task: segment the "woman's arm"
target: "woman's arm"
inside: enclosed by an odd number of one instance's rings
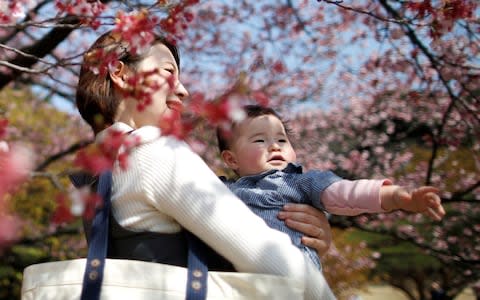
[[[247,272],[262,272],[269,273],[273,272],[283,275],[289,275],[302,272],[290,262],[299,259],[300,251],[293,251],[287,236],[267,227],[261,218],[253,214],[243,202],[239,201],[198,156],[182,143],[170,138],[162,138],[157,142],[142,146],[138,151],[142,161],[142,170],[146,170],[142,178],[147,194],[151,195],[149,200],[160,211],[170,216],[188,230],[192,232],[233,263],[237,270]],[[268,233],[272,233],[271,237],[259,237]],[[284,266],[277,262],[286,259]],[[159,147],[153,147],[160,142],[164,143]],[[267,252],[265,247],[271,247]]]
[[[332,241],[331,229],[326,216],[324,212],[310,205],[304,204],[295,204],[291,203],[284,206],[282,211],[278,215],[279,219],[284,220],[287,226],[300,232],[306,235],[302,237],[302,243],[307,246],[315,249],[320,257],[327,253]]]
[[[192,152],[187,145],[172,138],[161,138],[136,148],[130,155],[130,168],[121,176],[117,176],[116,184],[123,189],[143,189],[142,193],[153,206],[162,214],[168,215],[197,236],[230,261],[238,271],[273,274],[288,276],[307,283],[306,294],[312,299],[329,299],[333,297],[320,272],[311,268],[310,263],[306,261],[301,251],[292,244],[288,236],[267,226],[263,220],[257,216],[224,185],[202,160],[199,156]],[[318,279],[313,285],[312,278]],[[128,183],[133,187],[127,187]]]

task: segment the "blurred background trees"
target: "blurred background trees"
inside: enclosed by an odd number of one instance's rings
[[[480,274],[480,171],[480,114],[479,7],[474,0],[358,1],[171,1],[12,0],[0,3],[0,137],[11,147],[22,144],[36,154],[30,176],[24,184],[1,196],[0,214],[19,218],[1,228],[0,297],[9,299],[17,295],[23,267],[33,263],[84,256],[85,246],[78,217],[60,228],[51,222],[62,201],[69,201],[70,190],[67,178],[76,151],[89,143],[93,137],[75,112],[73,104],[78,66],[85,50],[97,36],[109,29],[144,37],[153,31],[163,32],[176,39],[182,53],[182,79],[192,95],[190,102],[203,105],[204,110],[196,110],[196,117],[203,119],[187,139],[218,173],[225,172],[217,157],[211,128],[221,111],[214,107],[233,107],[246,99],[274,106],[288,118],[296,134],[295,143],[299,160],[307,168],[330,169],[346,178],[388,177],[408,187],[429,184],[439,187],[448,214],[442,222],[432,222],[419,216],[397,213],[350,218],[333,216],[330,222],[335,228],[335,244],[325,262],[325,272],[338,294],[347,296],[350,288],[360,288],[369,281],[380,280],[402,289],[413,299],[428,299],[431,282],[438,281],[451,299],[466,287],[478,285]],[[0,171],[0,185],[5,184],[12,173],[4,166]]]

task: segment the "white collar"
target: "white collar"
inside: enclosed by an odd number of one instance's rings
[[[161,131],[159,127],[148,125],[150,126],[144,126],[140,128],[135,129],[128,125],[122,122],[117,122],[98,133],[95,140],[97,143],[101,143],[109,133],[110,130],[117,131],[124,133],[130,133],[130,137],[137,140],[137,143],[141,144],[153,141],[153,140],[158,139],[161,135]]]

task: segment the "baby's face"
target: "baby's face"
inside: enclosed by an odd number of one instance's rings
[[[282,170],[291,162],[296,161],[296,154],[289,140],[282,122],[276,117],[272,115],[264,115],[254,118],[248,118],[240,124],[234,129],[232,146],[230,150],[236,160],[236,164],[233,168],[239,176],[244,176],[258,174],[268,170],[275,169]]]

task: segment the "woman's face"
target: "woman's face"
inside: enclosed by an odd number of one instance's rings
[[[155,86],[151,89],[142,87],[139,92],[151,92],[151,103],[147,104],[141,109],[138,108],[138,99],[126,99],[123,106],[119,109],[118,120],[126,123],[135,128],[138,128],[147,125],[157,125],[162,116],[173,111],[180,111],[183,105],[183,100],[188,96],[188,92],[179,80],[179,69],[171,52],[165,45],[159,43],[151,47],[145,58],[139,62],[135,72],[129,72],[126,76],[137,76],[140,74],[151,74],[143,77],[150,82],[145,86]],[[147,73],[150,71],[155,71],[152,73]]]

